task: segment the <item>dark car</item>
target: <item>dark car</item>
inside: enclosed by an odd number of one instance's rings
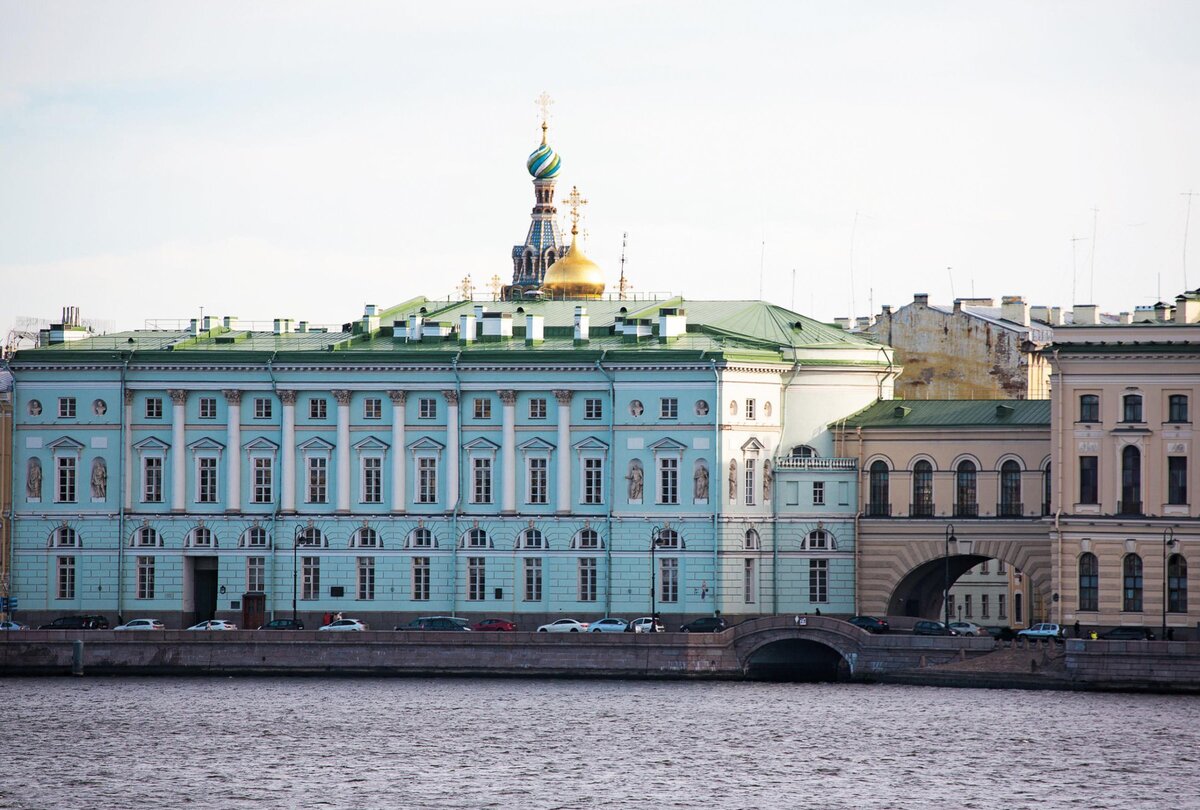
[[[941,622],[935,621],[923,620],[918,622],[914,625],[913,634],[916,635],[945,636],[946,635],[957,636],[958,633]]]
[[[871,633],[886,633],[890,631],[890,624],[885,620],[877,617],[860,615],[854,616],[848,621],[852,624]]]
[[[287,618],[273,619],[257,629],[262,630],[304,630],[304,626],[303,622],[297,619]]]
[[[39,629],[46,630],[109,629],[109,621],[102,615],[75,615],[58,617],[50,623],[40,626]]]
[[[432,617],[418,617],[407,624],[395,627],[395,631],[470,631],[467,620],[455,617],[439,616]]]
[[[489,618],[478,621],[470,628],[475,631],[488,632],[509,632],[516,631],[518,628],[514,622],[499,618]]]
[[[1105,632],[1099,635],[1099,638],[1105,640],[1155,640],[1156,636],[1149,628],[1141,627],[1116,627]]]
[[[701,617],[680,626],[680,632],[721,632],[728,628],[726,620],[720,617]]]
[[[1012,628],[1008,626],[987,626],[985,629],[992,638],[1002,641],[1011,641],[1016,639],[1016,631]]]

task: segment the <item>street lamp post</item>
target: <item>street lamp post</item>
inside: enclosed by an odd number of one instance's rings
[[[657,527],[652,528],[650,550],[650,584],[651,606],[650,617],[651,623],[649,632],[656,632],[656,593],[657,589],[655,565],[656,561],[655,557],[655,553],[661,542],[661,527]]]
[[[1167,618],[1169,587],[1169,573],[1167,568],[1168,556],[1168,547],[1174,546],[1175,542],[1173,530],[1171,527],[1165,527],[1163,534],[1162,556],[1163,566],[1163,591],[1162,614],[1162,633],[1161,638],[1166,641],[1167,635]]]
[[[298,526],[294,532],[293,553],[293,584],[292,607],[292,617],[294,623],[297,619],[297,596],[298,574],[298,548],[300,532],[300,528]]]
[[[949,557],[949,550],[951,541],[957,542],[957,538],[954,534],[954,529],[953,524],[947,524],[945,531],[945,548],[943,602],[944,608],[945,624],[948,630],[951,619],[949,601],[950,574]]]

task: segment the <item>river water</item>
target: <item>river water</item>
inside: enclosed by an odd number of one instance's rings
[[[254,678],[16,678],[0,680],[0,722],[6,749],[0,768],[0,808],[242,807],[455,808],[1099,808],[1200,807],[1200,700],[1188,697],[943,689],[884,685],[541,680]]]

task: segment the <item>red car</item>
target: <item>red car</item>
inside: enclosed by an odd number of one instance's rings
[[[508,620],[497,618],[482,619],[471,627],[473,631],[497,631],[510,632],[518,629],[516,624]]]

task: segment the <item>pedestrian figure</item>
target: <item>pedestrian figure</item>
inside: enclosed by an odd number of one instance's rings
[[[816,608],[815,613],[816,616],[821,616],[821,612],[819,608],[820,607]]]
[[[1076,620],[1073,627],[1074,631],[1074,638],[1082,638],[1080,622]]]
[[[323,615],[323,626],[328,626],[331,622],[331,613],[327,611]]]

